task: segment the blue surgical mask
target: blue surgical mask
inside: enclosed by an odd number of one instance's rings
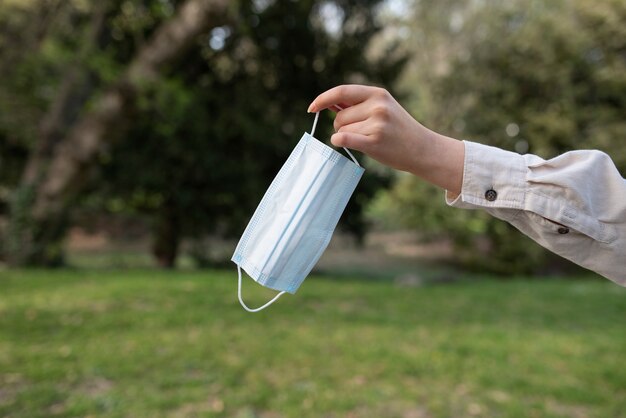
[[[317,262],[328,245],[338,221],[363,174],[364,170],[348,150],[344,148],[353,161],[313,137],[319,115],[318,111],[310,134],[304,134],[266,192],[242,236],[231,259],[238,267],[238,296],[241,304],[248,312],[257,312],[270,305],[286,292],[294,294]],[[256,309],[248,308],[242,300],[241,291],[242,276],[241,268],[258,283],[280,292],[266,304]]]

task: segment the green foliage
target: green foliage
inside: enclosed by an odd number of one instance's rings
[[[405,60],[392,49],[383,58],[371,59],[364,53],[371,39],[382,30],[375,11],[381,0],[320,1],[310,0],[294,2],[233,2],[234,22],[201,35],[191,49],[180,51],[180,63],[164,70],[157,80],[143,86],[134,109],[128,115],[128,126],[120,126],[122,139],[100,155],[100,167],[90,177],[89,191],[76,204],[93,211],[130,212],[149,218],[154,225],[155,251],[175,258],[179,242],[186,237],[199,239],[209,233],[230,236],[239,235],[261,196],[302,133],[311,126],[313,116],[305,114],[309,102],[323,90],[351,79],[390,85],[402,69]],[[56,122],[44,142],[43,158],[110,84],[114,84],[159,25],[167,21],[182,1],[134,0],[48,2],[35,0],[31,3],[0,5],[0,76],[8,82],[0,84],[0,216],[5,214],[10,192],[18,186],[27,157],[41,141],[47,117]],[[360,238],[366,229],[361,211],[375,191],[387,182],[384,177],[367,172],[342,224]],[[328,138],[331,116],[325,113],[317,137]]]
[[[547,159],[573,149],[600,149],[611,155],[621,173],[626,173],[626,148],[619,142],[626,130],[626,62],[623,52],[626,46],[626,3],[614,0],[562,2],[540,2],[522,0],[513,2],[485,2],[481,4],[458,2],[442,5],[432,4],[433,9],[417,8],[416,13],[428,30],[435,30],[434,34],[424,32],[421,27],[413,30],[426,52],[415,54],[419,72],[408,80],[418,86],[415,109],[427,124],[454,137],[473,140],[522,153],[531,152]],[[396,225],[409,226],[433,234],[444,234],[452,237],[460,253],[471,254],[465,261],[477,266],[504,273],[542,271],[554,263],[555,258],[508,225],[478,212],[465,212],[446,208],[441,196],[433,197],[433,190],[411,179],[399,178],[393,191],[381,196],[375,207],[376,217],[397,220]],[[450,13],[441,16],[441,8],[447,8]],[[487,238],[489,246],[477,245]]]
[[[135,119],[126,136],[104,157],[102,174],[90,202],[95,206],[115,201],[117,209],[143,212],[153,220],[156,240],[160,241],[158,230],[173,234],[161,241],[170,242],[189,236],[199,241],[208,233],[233,237],[239,235],[265,190],[304,131],[309,130],[314,116],[305,113],[309,103],[319,93],[352,77],[388,85],[397,77],[404,63],[403,56],[389,56],[384,60],[372,61],[362,54],[369,41],[380,29],[375,20],[375,6],[379,0],[329,3],[311,1],[271,3],[262,7],[254,3],[241,2],[236,24],[215,29],[199,40],[196,48],[186,53],[179,66],[172,68],[153,85],[147,86],[140,99]],[[369,199],[387,180],[379,174],[368,172],[347,211],[343,225],[361,239],[366,227],[361,213]],[[320,7],[333,6],[345,28],[333,33],[320,19]],[[326,112],[322,117],[317,137],[327,139],[331,125],[331,115]],[[196,243],[194,253],[201,262],[205,263]]]
[[[33,190],[31,186],[14,191],[10,205],[10,211],[13,217],[13,220],[7,229],[0,244],[0,258],[4,259],[7,258],[11,259],[18,258],[18,264],[22,264],[19,259],[22,255],[20,250],[25,245],[24,240],[31,240],[34,238],[31,234],[32,230],[32,221],[29,214],[33,201]]]
[[[0,258],[19,264],[60,265],[63,261],[62,239],[68,222],[64,213],[59,219],[44,222],[40,225],[31,218],[30,210],[34,200],[34,184],[25,184],[24,168],[29,157],[36,154],[41,166],[69,127],[76,119],[92,94],[101,86],[97,72],[87,63],[101,44],[99,20],[106,20],[107,7],[114,7],[116,2],[107,2],[106,6],[80,2],[54,2],[0,2],[0,77],[3,81],[0,85],[0,221],[9,225],[0,232],[0,241],[4,241],[4,249],[0,253]],[[58,100],[59,96],[70,100]]]
[[[22,169],[35,135],[37,126],[36,122],[43,114],[45,107],[44,92],[48,85],[45,81],[48,67],[44,60],[27,51],[32,44],[31,36],[27,36],[29,26],[27,23],[32,16],[31,12],[14,4],[1,2],[0,7],[0,94],[0,191],[0,214],[5,214],[10,201],[10,190],[18,183]]]
[[[11,264],[20,266],[27,265],[37,265],[51,267],[60,267],[64,262],[62,240],[67,222],[67,217],[61,217],[56,224],[47,224],[41,227],[34,222],[31,215],[31,208],[34,202],[34,191],[32,186],[20,186],[14,190],[11,196],[9,210],[11,221],[3,232],[0,244],[0,259],[7,259]],[[53,239],[47,240],[40,239],[47,235]],[[22,248],[31,248],[30,252],[24,252]],[[46,245],[41,243],[46,241]]]
[[[621,171],[626,169],[624,148],[616,145],[615,136],[626,127],[623,116],[626,108],[626,62],[622,53],[626,45],[626,3],[619,1],[606,0],[599,2],[584,1],[555,3],[548,6],[525,9],[522,1],[516,7],[494,11],[484,39],[470,36],[466,46],[471,52],[469,59],[453,61],[454,72],[443,78],[438,91],[447,100],[459,100],[462,104],[454,113],[464,121],[464,134],[484,138],[491,143],[507,149],[533,152],[547,158],[572,149],[597,148],[611,154]],[[520,128],[506,133],[508,124],[515,124]]]
[[[0,379],[2,390],[0,413],[3,417],[160,417],[197,416],[220,417],[269,416],[293,417],[352,416],[365,418],[418,416],[447,417],[481,416],[510,418],[583,416],[590,418],[621,417],[626,409],[624,363],[626,344],[623,322],[626,312],[626,290],[604,280],[546,281],[519,279],[507,282],[484,279],[418,288],[397,287],[388,282],[309,277],[296,296],[285,296],[263,313],[249,314],[240,307],[236,298],[236,275],[232,270],[192,272],[61,270],[57,271],[3,271],[0,281],[3,296],[0,320]],[[264,302],[272,293],[248,280],[244,284],[245,299],[254,305]]]

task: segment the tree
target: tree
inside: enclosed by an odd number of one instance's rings
[[[456,137],[468,138],[522,153],[533,152],[547,159],[573,149],[593,148],[602,150],[611,155],[622,173],[626,172],[626,153],[619,140],[626,128],[623,116],[626,112],[626,31],[626,5],[623,1],[606,0],[599,2],[586,0],[543,3],[526,0],[504,3],[493,2],[457,4],[429,50],[440,51],[437,59],[420,63],[425,72],[417,81],[423,83],[427,78],[431,83],[421,88],[432,103],[420,102],[419,110],[427,123]],[[391,192],[381,197],[375,210],[390,217],[399,213],[405,224],[437,235],[450,234],[468,262],[499,272],[530,272],[546,269],[551,257],[548,252],[521,235],[509,225],[478,212],[455,211],[445,208],[440,195],[434,198],[435,190],[407,177],[401,177]],[[479,255],[475,249],[477,242],[486,240],[483,253]],[[427,216],[407,216],[411,211]]]
[[[19,187],[14,191],[11,204],[10,224],[8,230],[8,255],[13,264],[56,262],[59,252],[53,248],[64,234],[64,225],[69,205],[83,187],[90,171],[105,147],[119,135],[119,128],[127,123],[141,91],[178,58],[196,41],[197,37],[210,28],[224,24],[229,20],[229,2],[225,0],[188,0],[180,6],[176,15],[156,29],[149,40],[139,49],[118,78],[112,82],[90,104],[89,109],[68,126],[56,126],[65,114],[74,95],[61,88],[58,97],[44,121],[53,120],[51,129],[43,129],[30,155]],[[93,26],[99,32],[97,23]],[[67,83],[71,85],[75,82],[71,80]]]
[[[392,49],[375,61],[364,53],[371,39],[381,30],[376,9],[381,0],[272,2],[180,1],[175,17],[168,14],[176,2],[149,0],[115,0],[108,2],[42,2],[49,10],[28,9],[29,18],[41,14],[68,24],[53,26],[42,38],[42,49],[20,59],[14,78],[24,77],[27,61],[37,62],[34,68],[47,68],[48,74],[34,74],[29,81],[34,87],[43,85],[54,94],[37,102],[37,116],[28,116],[29,126],[40,120],[37,132],[23,132],[21,147],[27,159],[16,164],[19,181],[7,180],[12,190],[6,252],[14,264],[52,264],[62,262],[61,240],[69,222],[70,209],[79,206],[97,210],[108,207],[138,213],[152,221],[154,238],[153,252],[161,266],[173,266],[183,238],[199,239],[206,234],[237,235],[302,131],[308,128],[313,118],[304,111],[312,98],[324,89],[349,80],[391,84],[402,68],[405,59]],[[385,179],[369,172],[347,212],[344,225],[361,238],[365,226],[361,213],[368,198]],[[329,130],[331,115],[323,114],[326,124],[319,124]],[[0,122],[0,133],[12,131]],[[16,24],[16,34],[24,27]]]
[[[194,256],[202,263],[208,262],[202,239],[207,233],[234,238],[240,233],[270,182],[303,132],[310,129],[313,118],[305,112],[309,102],[323,90],[353,77],[390,85],[403,66],[404,58],[400,55],[372,61],[363,53],[370,41],[381,30],[376,21],[376,1],[337,2],[330,10],[323,11],[333,3],[316,1],[276,2],[263,7],[246,2],[239,6],[236,23],[217,28],[192,49],[182,64],[172,68],[146,97],[129,136],[142,138],[141,148],[131,141],[122,141],[112,150],[104,165],[95,198],[114,200],[119,208],[144,214],[151,220],[153,231],[153,252],[160,266],[172,267],[185,237],[196,242]],[[385,177],[370,172],[363,180],[342,225],[359,237],[364,233],[362,210],[371,195],[385,181]],[[331,126],[330,114],[324,113],[318,137],[324,139]],[[331,29],[320,15],[331,12],[339,28]]]

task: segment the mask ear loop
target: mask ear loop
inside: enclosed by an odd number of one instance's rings
[[[238,271],[238,298],[241,305],[246,311],[253,313],[258,312],[264,309],[272,304],[281,296],[287,292],[282,291],[276,295],[273,299],[258,308],[250,308],[243,302],[241,289],[242,287],[242,276],[241,269],[240,265],[237,265]]]
[[[319,117],[320,112],[316,112],[314,121],[313,126],[311,132],[311,136],[314,136],[314,134]],[[361,167],[359,163],[350,151],[350,150],[344,147],[343,148],[344,150],[358,167]],[[343,108],[337,105],[334,106],[341,111]]]

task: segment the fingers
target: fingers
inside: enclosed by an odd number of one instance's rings
[[[310,113],[315,112],[338,105],[344,108],[360,103],[364,101],[379,89],[375,87],[358,85],[342,85],[330,89],[318,96],[311,104],[308,109]]]
[[[352,132],[339,132],[331,135],[331,142],[334,146],[339,147],[344,147],[352,149],[363,152],[366,150],[369,140],[367,136],[360,134]]]
[[[339,103],[341,104],[337,104],[330,107],[330,109],[336,112],[338,112],[347,108],[350,107],[350,106],[344,103]]]
[[[369,136],[374,133],[372,131],[373,129],[372,124],[367,121],[360,121],[346,125],[341,126],[336,132],[347,132],[359,134]]]
[[[334,121],[334,125],[335,131],[339,131],[341,127],[362,121],[367,120],[369,116],[368,108],[362,104],[349,107],[337,113]]]

